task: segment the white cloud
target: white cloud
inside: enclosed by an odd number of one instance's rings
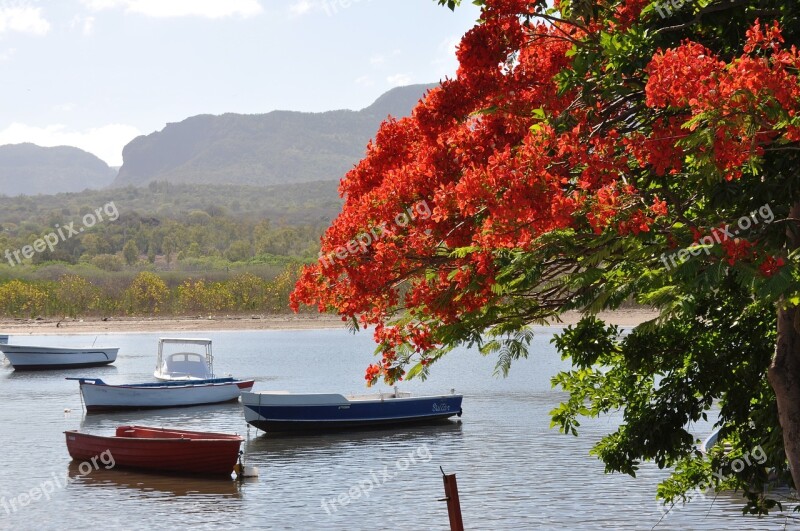
[[[383,66],[387,60],[397,57],[401,55],[401,51],[399,49],[395,49],[389,54],[383,54],[377,53],[373,54],[370,58],[370,64],[376,67]]]
[[[92,34],[94,29],[95,17],[91,16],[87,16],[75,15],[71,20],[69,26],[71,30],[80,29],[84,36],[88,36]]]
[[[289,7],[289,11],[291,16],[296,17],[304,15],[309,13],[313,11],[318,6],[308,0],[297,0]]]
[[[88,16],[90,17],[86,17],[83,21],[83,26],[82,30],[83,34],[88,36],[92,34],[95,20],[95,17]]]
[[[0,52],[0,63],[2,62],[6,62],[12,59],[13,57],[16,53],[16,48],[10,48]]]
[[[121,124],[111,124],[82,131],[70,130],[62,124],[56,124],[43,127],[30,126],[22,123],[13,123],[0,132],[0,144],[15,144],[29,142],[42,146],[49,147],[66,145],[77,147],[94,154],[112,166],[118,166],[122,164],[122,148],[135,137],[141,134],[139,130],[133,126]]]
[[[94,11],[109,9],[120,7],[124,7],[128,2],[125,0],[81,0],[81,3],[88,8]]]
[[[392,86],[403,86],[411,84],[412,78],[408,74],[399,73],[394,75],[386,77],[387,84],[388,83]]]
[[[0,7],[0,34],[11,32],[25,33],[42,36],[48,33],[50,29],[50,23],[42,17],[41,8],[25,6],[18,7],[14,6],[12,7]]]
[[[366,75],[362,76],[361,76],[354,81],[356,85],[364,87],[369,87],[374,85],[374,81],[373,80],[370,76]]]
[[[292,0],[291,4],[288,8],[289,17],[294,18],[310,14],[319,14],[323,13],[330,17],[338,14],[362,2],[366,3],[373,0]]]
[[[70,102],[67,103],[55,105],[53,106],[53,110],[60,112],[70,112],[76,109],[77,107],[78,106],[74,103]]]
[[[438,46],[436,56],[432,61],[432,65],[439,67],[447,67],[451,72],[455,72],[457,68],[456,50],[461,40],[461,36],[452,36],[442,41]]]
[[[127,13],[133,13],[156,18],[187,17],[197,17],[213,19],[237,16],[243,18],[253,17],[264,11],[258,0],[81,0],[86,7],[93,11],[121,8]]]

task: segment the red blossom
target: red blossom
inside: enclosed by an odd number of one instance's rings
[[[738,238],[732,239],[729,238],[721,243],[727,257],[728,264],[732,266],[738,261],[743,260],[748,260],[753,257],[752,250],[751,251],[752,245],[748,240]]]
[[[777,273],[779,269],[785,265],[783,258],[777,258],[777,259],[772,256],[767,256],[764,260],[759,266],[759,270],[763,276],[770,277]]]

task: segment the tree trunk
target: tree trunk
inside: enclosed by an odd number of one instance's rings
[[[776,352],[768,372],[768,379],[776,394],[779,418],[783,433],[783,439],[786,453],[792,471],[792,475],[796,488],[800,488],[800,334],[794,324],[799,311],[795,308],[778,311]]]
[[[780,425],[782,429],[785,450],[791,469],[795,488],[800,490],[800,309],[796,308],[778,309],[777,322],[777,340],[775,354],[768,372],[768,379],[776,394]],[[795,226],[790,225],[787,230],[788,244],[790,252],[800,246],[800,236]],[[795,203],[788,216],[793,219],[800,219],[800,203]]]

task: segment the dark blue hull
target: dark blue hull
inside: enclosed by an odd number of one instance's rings
[[[13,369],[20,371],[36,371],[59,370],[63,370],[100,367],[108,365],[114,362],[116,360],[107,360],[107,361],[83,363],[76,364],[72,363],[66,364],[40,365],[13,365]]]
[[[375,428],[439,422],[462,413],[462,395],[450,395],[435,397],[405,398],[391,398],[384,400],[347,401],[335,404],[306,404],[298,405],[258,403],[258,393],[253,393],[248,398],[243,397],[246,421],[264,432],[312,432],[353,429]]]

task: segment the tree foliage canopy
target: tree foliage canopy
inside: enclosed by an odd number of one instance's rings
[[[798,153],[800,93],[797,44],[800,26],[794,3],[776,0],[688,2],[679,8],[645,0],[556,0],[553,8],[543,1],[485,0],[479,21],[460,42],[458,74],[427,94],[409,118],[385,121],[361,162],[341,182],[344,209],[322,238],[323,261],[306,269],[293,295],[294,304],[315,304],[352,320],[355,326],[374,326],[381,360],[367,369],[367,381],[427,375],[432,364],[458,344],[477,345],[484,354],[496,354],[501,374],[528,351],[530,323],[543,323],[572,308],[590,316],[557,339],[556,345],[576,368],[554,380],[571,394],[570,400],[554,412],[554,421],[568,432],[578,426],[577,418],[625,407],[625,423],[595,447],[609,470],[634,474],[641,459],[676,468],[677,476],[662,486],[661,495],[672,501],[696,484],[723,485],[708,472],[758,443],[770,456],[770,464],[779,475],[787,473],[774,397],[766,378],[776,340],[776,312],[800,305],[795,206],[800,198]],[[720,401],[726,436],[736,452],[698,461],[687,425],[702,418],[715,400]],[[590,315],[631,300],[660,309],[661,317],[624,337]],[[739,487],[761,486],[767,478],[755,469],[724,478]],[[751,511],[766,511],[772,503],[752,494]],[[402,217],[422,203],[432,215]],[[453,9],[459,3],[437,0]]]

